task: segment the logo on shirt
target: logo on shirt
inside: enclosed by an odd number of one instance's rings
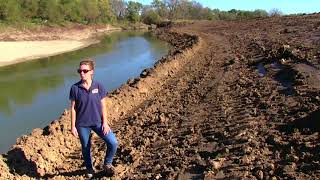
[[[93,89],[92,92],[92,94],[98,93],[100,91],[97,89]]]

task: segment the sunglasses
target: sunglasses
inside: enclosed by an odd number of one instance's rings
[[[85,74],[89,72],[90,71],[92,70],[82,69],[84,70],[78,69],[77,71],[80,75],[82,71],[84,74],[85,72]]]

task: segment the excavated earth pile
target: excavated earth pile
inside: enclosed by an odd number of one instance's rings
[[[130,80],[124,85],[108,95],[107,101],[110,119],[113,119],[113,128],[119,141],[119,148],[114,161],[116,169],[115,179],[236,179],[240,178],[255,179],[320,179],[320,145],[319,141],[320,119],[320,69],[320,14],[313,15],[280,17],[242,21],[216,21],[212,22],[204,21],[185,24],[174,24],[155,32],[159,37],[168,41],[174,46],[173,50],[156,64],[154,68],[144,70],[138,78]],[[0,158],[0,178],[19,179],[39,178],[50,179],[84,179],[79,141],[71,135],[69,112],[67,111],[56,121],[43,130],[34,130],[31,135],[20,138],[14,147]],[[104,146],[100,139],[94,136],[92,153],[95,158],[94,165],[98,171],[97,178],[107,179],[99,170],[104,154]]]

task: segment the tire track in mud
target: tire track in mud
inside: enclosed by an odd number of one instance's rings
[[[228,72],[227,68],[223,68],[225,62],[220,60],[225,58],[222,52],[218,52],[217,49],[225,50],[229,47],[219,48],[199,54],[196,58],[200,62],[189,64],[185,67],[183,72],[178,72],[179,76],[173,78],[154,99],[151,99],[139,108],[134,115],[127,118],[123,130],[118,131],[117,134],[120,138],[120,158],[116,160],[116,163],[121,164],[129,163],[122,177],[127,178],[137,177],[142,178],[178,178],[182,179],[189,178],[204,178],[206,172],[214,170],[221,174],[220,167],[215,167],[217,162],[226,166],[225,171],[233,172],[236,168],[232,170],[232,158],[229,153],[232,149],[229,145],[237,144],[236,149],[243,147],[240,143],[242,133],[249,133],[248,129],[255,131],[256,124],[247,111],[248,106],[244,106],[241,95],[240,97],[236,91],[230,91],[232,83],[226,86],[227,80],[225,76],[235,78],[232,71]],[[124,136],[121,134],[128,129],[132,130]],[[132,156],[129,161],[126,159],[129,153]],[[222,40],[226,43],[224,38],[218,37]],[[219,44],[219,40],[215,43]]]
[[[131,144],[133,144],[133,152],[134,156],[139,156],[139,163],[134,165],[130,164],[125,177],[134,177],[135,174],[138,177],[151,178],[175,176],[180,172],[188,168],[189,162],[188,158],[193,159],[192,147],[190,148],[190,142],[194,142],[196,137],[201,135],[194,136],[195,131],[201,132],[200,126],[206,119],[201,117],[205,117],[207,112],[197,106],[201,105],[205,99],[207,93],[211,91],[217,87],[223,73],[217,68],[213,68],[215,63],[212,52],[200,52],[196,58],[198,62],[192,61],[182,69],[185,69],[178,73],[178,76],[173,77],[154,98],[149,100],[137,109],[133,116],[128,117],[125,124],[120,126],[128,127],[126,129],[134,129],[124,136],[121,134],[125,131],[125,127],[118,132],[118,137],[120,137],[120,157],[117,163],[121,164],[125,164],[127,160],[121,159],[121,156],[125,157],[128,154],[121,154],[128,151],[122,149],[129,149]],[[204,83],[211,83],[211,86],[204,85]],[[205,86],[205,90],[200,88]]]
[[[283,122],[288,107],[283,107],[284,103],[293,98],[284,96],[279,89],[279,83],[274,78],[272,73],[268,77],[262,78],[258,76],[255,69],[249,65],[250,60],[245,59],[245,55],[249,57],[262,56],[254,51],[245,51],[251,48],[247,41],[237,40],[234,36],[223,33],[201,33],[201,38],[212,41],[206,41],[209,50],[194,57],[194,62],[200,61],[191,65],[186,65],[180,75],[172,78],[161,93],[166,95],[159,94],[138,110],[134,116],[128,117],[128,121],[132,123],[132,128],[140,127],[138,136],[122,136],[124,142],[129,142],[138,148],[129,150],[136,158],[132,167],[130,162],[119,159],[118,164],[128,163],[127,170],[121,178],[185,179],[196,178],[202,179],[235,178],[277,179],[281,177],[294,177],[295,165],[291,160],[285,161],[288,157],[294,160],[297,156],[289,152],[289,156],[285,154],[288,150],[280,150],[275,147],[288,143],[282,141],[277,129],[279,122]],[[192,27],[184,31],[192,34]],[[299,177],[311,177],[302,173]],[[233,42],[232,46],[227,42]],[[134,129],[132,134],[136,135]],[[121,136],[121,130],[118,135]],[[286,137],[290,141],[290,137]]]

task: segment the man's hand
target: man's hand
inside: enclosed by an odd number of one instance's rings
[[[76,127],[72,127],[71,130],[72,134],[76,137],[78,138],[78,133]]]
[[[105,135],[109,133],[111,129],[110,128],[107,122],[103,122],[102,126],[103,134]]]

